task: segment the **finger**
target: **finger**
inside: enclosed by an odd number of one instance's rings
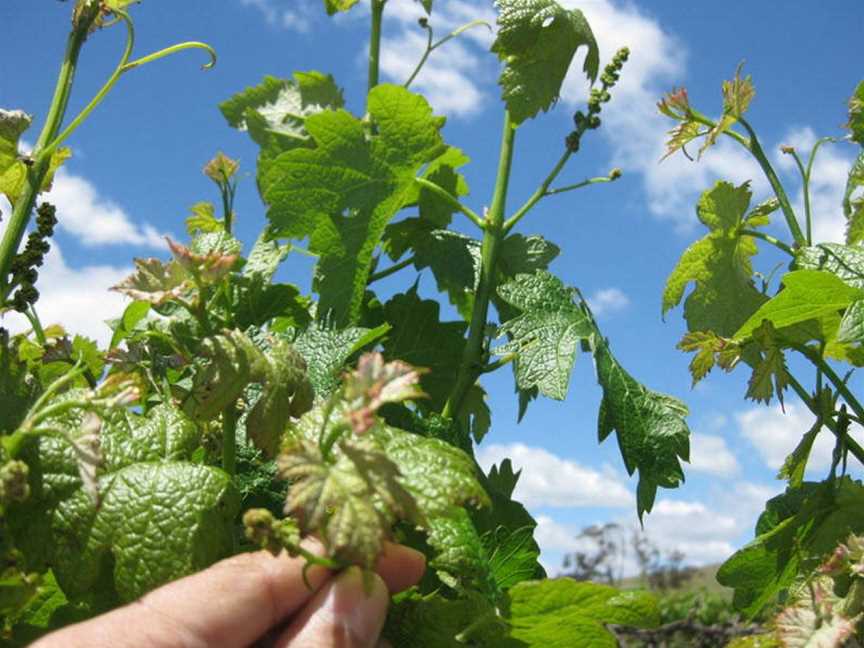
[[[379,557],[375,570],[382,578],[391,594],[396,594],[418,583],[424,574],[426,567],[426,560],[424,554],[408,547],[386,542],[383,554]]]
[[[276,648],[372,648],[376,646],[385,621],[389,600],[388,589],[381,577],[374,573],[363,573],[358,567],[351,567],[324,585],[298,614],[276,643]]]
[[[103,646],[121,645],[125,648],[175,646],[193,648],[218,645],[227,648],[246,646],[302,607],[331,576],[330,571],[315,565],[306,572],[311,589],[307,587],[302,577],[305,560],[301,558],[290,558],[284,552],[277,557],[262,551],[238,555],[220,562],[208,569],[155,590],[138,601],[107,614],[50,635],[38,644],[40,648],[78,646]]]

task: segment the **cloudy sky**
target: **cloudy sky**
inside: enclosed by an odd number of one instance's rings
[[[644,528],[663,547],[682,550],[695,563],[718,562],[750,538],[764,499],[782,490],[775,471],[811,422],[807,410],[791,396],[784,410],[742,401],[747,376],[712,375],[691,391],[686,357],[673,349],[684,329],[679,310],[660,318],[660,293],[680,253],[699,233],[693,206],[697,196],[717,179],[751,183],[757,200],[766,197],[767,184],[744,152],[725,140],[695,164],[680,156],[658,164],[668,123],[655,110],[657,98],[675,86],[687,86],[692,102],[712,115],[720,110],[720,86],[743,60],[758,89],[749,116],[797,201],[802,200],[789,159],[778,154],[782,143],[807,148],[819,135],[841,135],[846,99],[857,81],[862,15],[855,0],[838,0],[829,4],[730,1],[724,4],[563,0],[583,10],[595,31],[604,63],[623,44],[633,53],[603,115],[603,129],[589,134],[561,179],[569,184],[622,167],[622,180],[545,200],[519,227],[523,233],[545,235],[564,250],[552,270],[587,294],[620,361],[650,387],[682,397],[691,408],[692,462],[686,467],[687,483],[677,491],[663,491]],[[58,205],[61,226],[42,276],[41,318],[107,342],[109,334],[102,321],[119,313],[124,300],[104,290],[128,272],[133,256],[165,255],[163,235],[181,236],[190,204],[217,198],[199,169],[219,149],[241,160],[245,173],[238,195],[239,235],[250,245],[265,221],[254,183],[255,150],[246,138],[227,127],[215,105],[267,74],[288,77],[293,71],[315,69],[334,74],[354,112],[362,110],[368,21],[365,5],[338,19],[326,18],[319,0],[192,0],[169,4],[148,0],[134,8],[140,54],[183,40],[206,40],[220,53],[217,68],[202,73],[200,53],[185,53],[129,74],[70,142],[75,155],[58,177],[50,199]],[[519,426],[511,376],[505,370],[485,381],[494,414],[493,430],[478,450],[484,467],[509,456],[523,471],[516,493],[538,518],[544,565],[556,572],[580,529],[596,522],[635,524],[634,480],[626,477],[614,439],[596,444],[596,413],[600,398],[590,358],[579,358],[567,402],[536,402]],[[444,137],[470,155],[468,203],[478,212],[490,200],[502,114],[496,84],[498,63],[487,51],[493,35],[479,27],[436,51],[414,85],[448,121]],[[52,0],[4,0],[0,6],[0,107],[44,116],[61,56],[70,7]],[[511,196],[514,204],[528,196],[556,161],[574,109],[585,104],[586,86],[576,64],[556,108],[519,130]],[[383,81],[403,82],[420,56],[426,38],[416,24],[421,6],[412,0],[391,0],[387,8],[382,63]],[[824,147],[814,169],[813,200],[817,238],[837,241],[843,232],[839,198],[854,151],[847,145]],[[83,106],[111,72],[123,43],[120,29],[94,35],[85,50],[71,110]],[[485,0],[436,0],[431,24],[439,36],[476,17],[494,22],[492,3]],[[299,256],[287,261],[282,277],[309,288],[309,261]],[[830,466],[831,442],[820,438],[814,452],[811,477],[821,478]],[[385,290],[404,288],[415,278],[403,273],[386,282]],[[767,251],[756,265],[768,274],[780,259]],[[420,287],[431,297],[435,283],[425,276]],[[809,370],[797,365],[810,385]],[[3,326],[21,326],[9,317]]]

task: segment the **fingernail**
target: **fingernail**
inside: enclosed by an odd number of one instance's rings
[[[342,619],[347,633],[358,646],[374,646],[378,639],[385,620],[389,599],[386,586],[380,577],[372,572],[362,572],[358,567],[351,567],[337,577],[328,602],[334,611],[335,618]]]

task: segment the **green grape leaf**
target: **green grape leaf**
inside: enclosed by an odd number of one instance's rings
[[[538,562],[540,551],[533,534],[537,523],[513,530],[500,526],[486,534],[483,539],[487,551],[490,571],[498,589],[503,592],[523,581],[544,577],[545,573]]]
[[[685,88],[677,88],[668,93],[658,102],[657,107],[662,114],[680,123],[668,132],[669,138],[666,143],[666,151],[662,157],[661,161],[681,150],[690,142],[703,134],[703,128],[694,118],[689,102],[689,98]]]
[[[420,522],[414,501],[399,481],[399,469],[389,458],[365,441],[344,441],[340,446],[341,454],[335,462],[328,462],[314,443],[301,438],[285,448],[278,461],[280,477],[291,482],[285,509],[295,514],[304,534],[318,533],[331,556],[372,569],[383,548],[383,542],[390,537],[390,528],[397,519],[406,519],[414,523]]]
[[[864,300],[857,300],[850,305],[846,310],[841,320],[837,335],[837,341],[844,344],[859,344],[864,342]]]
[[[860,512],[864,497],[864,486],[846,477],[841,479],[817,484],[805,482],[798,488],[790,488],[785,493],[770,500],[757,526],[757,538],[738,551],[722,565],[717,575],[719,584],[735,589],[733,601],[736,608],[753,617],[793,584],[798,574],[812,571],[851,533],[864,532],[864,524]]]
[[[456,198],[467,195],[470,191],[463,175],[456,170],[468,163],[470,159],[463,151],[454,147],[448,147],[446,151],[426,168],[423,177],[437,185]],[[451,222],[454,209],[450,202],[445,201],[441,197],[425,188],[421,187],[419,191],[418,204],[420,218],[439,228],[446,228]]]
[[[220,470],[184,462],[201,440],[197,428],[181,413],[165,404],[143,416],[120,410],[102,421],[102,463],[97,470],[99,502],[92,500],[79,476],[75,451],[72,445],[59,437],[42,437],[24,453],[31,470],[31,499],[11,510],[8,519],[15,543],[24,550],[29,567],[36,569],[49,563],[61,587],[70,600],[91,600],[101,605],[132,601],[157,586],[208,566],[230,552],[234,516],[237,510],[237,498],[228,476]],[[51,425],[73,436],[81,425],[80,409],[52,421]]]
[[[308,367],[309,377],[315,392],[316,399],[320,400],[329,397],[339,384],[340,373],[351,356],[380,339],[389,330],[389,326],[384,325],[371,329],[356,327],[341,329],[329,328],[318,322],[314,322],[293,341],[294,349],[304,358]]]
[[[437,411],[442,409],[452,389],[452,377],[456,374],[462,360],[462,353],[465,343],[464,336],[467,326],[464,322],[440,322],[439,317],[440,306],[436,301],[420,299],[415,286],[406,293],[396,295],[386,303],[384,309],[386,321],[393,327],[384,342],[383,351],[386,359],[400,359],[412,365],[430,370],[421,379],[421,387],[431,398],[419,404]]]
[[[849,286],[858,289],[864,289],[864,248],[833,243],[826,243],[815,246],[803,248],[798,251],[795,261],[795,269],[806,270],[820,270],[832,273]]]
[[[544,578],[546,574],[539,562],[540,548],[533,536],[537,523],[522,504],[511,498],[520,473],[513,473],[511,460],[507,459],[498,466],[493,466],[483,484],[491,500],[491,507],[475,510],[472,516],[475,526],[482,536],[489,558],[489,564],[492,576],[498,588],[503,591],[523,580]]]
[[[291,248],[287,245],[281,245],[276,241],[269,239],[265,231],[257,239],[247,259],[242,271],[243,276],[250,277],[256,276],[265,281],[269,282],[275,274],[279,266],[289,253]]]
[[[548,266],[560,253],[559,247],[540,236],[525,236],[521,234],[512,234],[502,241],[499,251],[498,262],[498,269],[505,277],[512,278],[519,274],[531,274],[539,270],[546,270]]]
[[[280,445],[285,427],[290,417],[298,418],[313,407],[314,390],[307,376],[307,366],[302,356],[286,340],[277,340],[267,352],[266,357],[268,365],[263,382],[264,386],[263,391],[249,411],[245,422],[248,439],[269,459],[275,456]]]
[[[4,194],[13,206],[22,190],[26,176],[27,167],[23,161],[19,159],[19,141],[21,136],[30,126],[32,122],[32,117],[23,111],[0,109],[0,193]]]
[[[11,434],[21,423],[26,415],[29,408],[38,396],[40,390],[38,384],[28,373],[26,363],[18,359],[18,344],[11,343],[5,335],[0,334],[0,434]]]
[[[476,382],[467,392],[457,419],[462,428],[479,444],[488,432],[491,426],[491,411],[487,402],[487,392]]]
[[[480,241],[449,230],[432,230],[414,245],[415,259],[414,264],[418,271],[428,267],[432,270],[440,291],[447,292],[450,302],[455,306],[464,319],[470,320],[481,265],[480,250]]]
[[[508,336],[510,341],[494,350],[497,355],[516,354],[515,367],[516,379],[519,389],[526,390],[536,387],[543,395],[560,400],[565,400],[576,354],[581,342],[593,333],[591,322],[582,309],[574,300],[575,292],[546,270],[531,275],[523,274],[498,288],[499,296],[506,302],[521,311],[520,315],[499,327],[498,336]]]
[[[723,102],[723,114],[716,124],[708,133],[705,141],[699,152],[700,155],[717,141],[720,135],[730,130],[733,125],[741,118],[748,108],[755,94],[755,90],[750,75],[742,79],[740,75],[742,65],[739,65],[735,78],[729,81],[724,81],[722,86]]]
[[[120,292],[137,301],[145,301],[153,305],[161,305],[180,296],[192,287],[192,282],[181,266],[173,261],[166,264],[155,258],[134,259],[135,272],[110,289]]]
[[[360,0],[324,0],[324,5],[328,15],[332,15],[338,12],[344,12],[349,10]]]
[[[151,309],[151,304],[146,301],[134,301],[125,307],[122,317],[113,325],[113,334],[109,345],[109,349],[114,349],[124,340],[131,336],[139,324],[145,320]]]
[[[694,386],[712,370],[716,363],[728,371],[735,367],[741,355],[741,349],[739,345],[731,343],[728,339],[722,338],[711,332],[695,331],[684,335],[676,348],[685,352],[696,352],[689,365],[689,369],[692,377],[692,385]]]
[[[430,518],[428,522],[428,534],[427,541],[435,553],[429,564],[443,582],[455,589],[467,586],[482,592],[489,597],[494,596],[495,591],[490,578],[490,565],[485,547],[466,509],[454,506],[442,514]]]
[[[57,583],[52,572],[49,571],[41,577],[36,593],[18,613],[11,617],[7,617],[7,621],[12,621],[12,645],[28,645],[47,633],[70,623],[85,620],[87,609],[82,607],[76,608],[71,605]]]
[[[853,302],[864,297],[864,290],[849,286],[832,273],[814,270],[797,270],[783,275],[783,289],[773,298],[761,306],[734,334],[734,339],[741,341],[753,335],[765,320],[778,329],[810,320],[836,316],[837,312],[846,308]]]
[[[503,99],[514,123],[518,125],[526,119],[534,117],[540,110],[547,111],[557,99],[575,53],[583,45],[588,49],[582,71],[592,83],[596,79],[599,67],[599,50],[589,24],[579,9],[566,10],[553,0],[496,0],[499,15],[497,23],[500,29],[491,50],[506,64],[499,79]]]
[[[422,595],[418,592],[411,591],[397,598],[388,613],[385,627],[382,634],[395,646],[410,646],[414,648],[464,648],[467,640],[481,648],[517,648],[508,642],[506,625],[498,615],[493,604],[480,594],[469,590],[459,598],[446,598],[437,592],[430,595]]]
[[[216,218],[214,205],[209,202],[203,201],[195,204],[190,208],[191,215],[186,218],[186,222],[187,233],[191,236],[201,233],[215,232],[224,231],[225,225],[223,220]]]
[[[224,334],[207,338],[201,343],[198,355],[199,370],[195,374],[191,391],[183,405],[184,411],[193,419],[207,421],[214,419],[235,402],[248,383],[261,381],[268,371],[268,360],[264,355],[246,335],[238,331],[226,331]]]
[[[689,331],[711,331],[723,337],[731,336],[767,299],[753,284],[751,258],[758,251],[753,237],[740,234],[741,228],[764,225],[764,214],[760,213],[744,218],[752,196],[747,182],[737,188],[727,182],[718,182],[712,189],[702,194],[697,207],[698,218],[709,229],[709,233],[686,250],[667,280],[662,301],[662,313],[666,312],[681,302],[688,284],[695,283],[694,288],[685,301],[684,314]]]
[[[305,121],[309,116],[325,110],[340,108],[345,104],[342,93],[330,75],[310,71],[294,73],[292,81],[266,75],[261,84],[246,89],[219,105],[221,112],[231,126],[241,131],[247,131],[260,148],[259,165],[259,178],[278,154],[295,148],[312,146],[312,141],[305,127]]]
[[[660,622],[660,614],[655,597],[648,592],[638,590],[622,592],[605,585],[563,578],[519,583],[509,591],[511,637],[528,645],[541,645],[551,648],[614,648],[619,645],[617,639],[605,626],[611,624],[645,628],[656,628]]]
[[[337,403],[331,410],[323,403],[289,426],[290,434],[279,460],[281,478],[293,480],[288,497],[288,509],[301,512],[301,527],[305,533],[316,532],[321,533],[329,549],[345,559],[365,565],[373,565],[384,540],[391,537],[391,527],[396,520],[405,520],[428,531],[434,519],[451,516],[453,507],[468,503],[488,505],[488,497],[477,480],[473,458],[442,440],[420,436],[379,423],[374,424],[363,437],[351,435],[333,447],[334,457],[325,459],[318,448],[319,434],[326,436],[337,426],[350,426],[350,409],[343,403]]]
[[[789,385],[789,374],[781,344],[777,338],[776,331],[771,322],[765,321],[751,333],[753,340],[757,342],[760,348],[748,386],[746,397],[759,402],[769,403],[772,396],[776,393],[778,399],[783,405],[783,392]]]
[[[416,197],[415,176],[422,167],[447,151],[439,132],[445,120],[434,116],[426,100],[399,86],[379,85],[370,92],[368,99],[369,115],[377,130],[370,135],[364,122],[343,110],[322,112],[308,117],[305,124],[316,145],[313,149],[297,149],[281,154],[267,173],[259,179],[265,201],[269,204],[268,217],[277,235],[290,238],[310,237],[310,250],[319,255],[314,285],[320,296],[318,318],[328,318],[339,327],[354,324],[359,317],[375,249],[381,241],[387,224],[404,205]]]
[[[853,94],[849,101],[849,120],[846,126],[851,132],[851,139],[864,147],[864,80],[857,85]]]
[[[843,200],[844,214],[847,220],[846,239],[846,245],[856,245],[864,241],[864,197],[856,193],[864,187],[864,151],[861,151],[856,159],[848,175]]]
[[[803,481],[806,468],[815,439],[823,427],[821,419],[818,419],[804,435],[794,450],[786,458],[777,475],[777,479],[786,479],[790,488],[796,488],[800,487]]]
[[[613,430],[617,432],[618,443],[627,472],[631,475],[638,469],[637,510],[640,518],[652,509],[658,487],[676,488],[685,480],[679,458],[689,462],[689,430],[685,420],[689,409],[675,398],[649,390],[628,374],[611,353],[600,332],[595,337],[595,358],[599,382],[604,392],[598,417],[599,441],[603,441]]]

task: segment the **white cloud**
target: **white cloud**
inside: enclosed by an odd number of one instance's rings
[[[41,294],[36,309],[44,326],[59,323],[71,334],[80,334],[94,339],[104,348],[110,340],[111,332],[104,321],[121,316],[127,300],[120,293],[109,292],[108,288],[116,284],[131,272],[132,268],[107,265],[95,265],[72,269],[66,262],[56,242],[52,242],[52,247],[41,268],[37,287]],[[0,322],[13,333],[25,331],[30,328],[29,323],[21,314],[9,313]]]
[[[83,245],[90,246],[126,244],[159,248],[165,247],[165,242],[162,234],[149,224],[137,225],[121,207],[98,192],[91,182],[80,176],[74,175],[62,168],[56,175],[51,191],[43,195],[43,200],[49,201],[57,207],[59,228],[76,237]]]
[[[539,515],[536,517],[537,527],[534,532],[534,536],[543,553],[554,552],[573,552],[582,548],[582,543],[577,538],[579,532],[559,523],[552,518],[546,515]]]
[[[734,542],[740,534],[743,527],[742,522],[730,513],[726,513],[710,508],[701,502],[664,499],[658,502],[651,513],[645,516],[645,531],[648,537],[654,541],[665,551],[677,550],[685,554],[687,564],[706,564],[719,562],[729,557],[734,551]]]
[[[459,41],[452,41],[433,52],[412,85],[412,89],[424,94],[436,112],[464,116],[475,113],[481,109],[486,95],[472,78],[482,69],[481,60],[469,47]],[[382,74],[389,80],[398,83],[403,83],[410,77],[426,46],[426,37],[417,31],[403,30],[400,34],[383,41],[380,61]]]
[[[312,6],[307,2],[301,4],[305,5],[299,9],[279,8],[277,0],[240,0],[243,6],[253,8],[259,11],[269,25],[303,33],[308,32],[311,28],[311,21],[306,17],[311,11],[322,11],[320,6]]]
[[[633,497],[619,476],[610,468],[599,471],[559,457],[544,449],[517,443],[508,445],[495,445],[481,446],[478,455],[478,462],[486,470],[509,456],[516,470],[521,468],[522,472],[513,497],[528,506],[575,507],[623,507],[633,505]]]
[[[630,299],[624,292],[617,288],[613,287],[598,290],[587,300],[589,305],[595,316],[600,317],[610,315],[621,311],[627,308],[630,304]]]
[[[785,406],[785,414],[779,404],[772,407],[756,407],[737,413],[736,418],[741,434],[751,442],[767,466],[775,470],[780,468],[788,454],[792,452],[799,442],[802,436],[812,425],[815,419],[808,409],[799,402],[787,402]],[[808,468],[815,470],[823,470],[830,466],[834,442],[830,432],[823,430],[817,437],[811,452]]]
[[[707,473],[723,477],[727,477],[737,474],[740,470],[740,466],[735,456],[728,447],[724,438],[719,436],[697,433],[693,433],[690,438],[690,470]]]
[[[478,25],[433,51],[411,87],[425,95],[437,112],[460,116],[468,116],[479,112],[489,97],[486,87],[495,80],[496,60],[487,50],[492,38],[489,29]],[[396,33],[383,40],[380,63],[382,75],[392,82],[403,83],[410,77],[426,48],[427,34],[417,25],[417,19],[426,15],[419,2],[398,2],[388,5],[385,15],[388,25],[396,25]],[[485,20],[493,26],[497,17],[490,6],[458,0],[439,0],[429,21],[434,31],[434,41],[438,40],[460,26],[475,19]]]

